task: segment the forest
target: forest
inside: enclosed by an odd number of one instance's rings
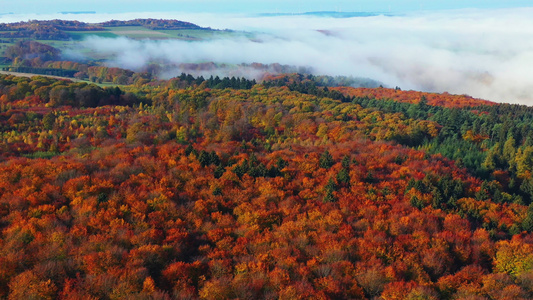
[[[0,298],[17,299],[531,299],[533,295],[533,107],[492,103],[463,95],[435,94],[384,88],[357,88],[329,85],[330,78],[299,74],[273,75],[260,82],[243,78],[196,77],[184,74],[167,81],[132,72],[121,74],[127,79],[123,85],[107,86],[37,76],[30,78],[0,74]]]

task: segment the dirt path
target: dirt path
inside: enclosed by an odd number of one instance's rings
[[[58,79],[69,80],[74,82],[78,82],[83,81],[73,78],[65,77],[49,75],[40,74],[28,73],[15,72],[7,71],[0,71],[0,74],[11,75],[17,76],[20,77],[28,77],[30,78],[36,76],[40,76],[53,78]]]

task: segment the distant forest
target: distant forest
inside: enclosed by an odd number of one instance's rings
[[[134,19],[136,20],[122,21],[113,20],[101,23],[91,24],[77,21],[55,20],[45,21],[33,20],[25,22],[7,23],[0,23],[0,38],[29,38],[37,40],[69,40],[71,37],[64,31],[100,31],[105,30],[105,27],[128,26],[141,26],[149,29],[156,30],[199,29],[207,29],[191,23],[175,20],[149,19]]]

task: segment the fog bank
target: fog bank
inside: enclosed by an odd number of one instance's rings
[[[103,55],[111,57],[108,64],[137,70],[153,60],[180,63],[212,62],[232,64],[249,63],[277,63],[298,66],[311,67],[315,74],[367,77],[380,81],[389,86],[433,92],[445,92],[469,95],[499,102],[533,104],[533,8],[497,10],[469,10],[419,13],[396,16],[384,16],[349,18],[334,18],[299,16],[260,17],[196,14],[178,15],[172,17],[204,26],[225,29],[243,30],[257,32],[254,39],[238,38],[191,42],[171,40],[130,40],[125,38],[109,39],[92,37],[85,41],[84,46]],[[168,13],[159,15],[163,18],[171,17]]]

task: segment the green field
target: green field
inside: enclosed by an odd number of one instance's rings
[[[251,34],[243,32],[228,31],[222,30],[200,29],[196,30],[192,29],[172,30],[154,30],[140,26],[118,26],[116,27],[106,27],[105,30],[93,31],[64,31],[71,37],[72,41],[48,40],[36,40],[36,41],[61,49],[68,48],[85,39],[90,36],[95,36],[107,38],[125,37],[133,39],[159,39],[163,40],[172,39],[192,41],[199,40],[205,40],[221,38],[241,37],[251,38]],[[23,38],[10,38],[8,43],[0,43],[0,57],[4,53],[5,49]]]
[[[76,41],[83,40],[88,37],[91,36],[95,36],[107,38],[114,38],[119,36],[114,33],[109,31],[66,31],[66,33],[70,35],[72,39]]]
[[[183,30],[158,30],[158,32],[165,33],[173,38],[189,40],[200,40],[221,38],[236,37],[244,34],[243,33],[231,31],[219,31],[206,29],[198,30],[185,29]]]
[[[202,40],[218,38],[223,38],[239,36],[241,35],[246,36],[246,34],[240,32],[226,31],[221,31],[206,29],[192,30],[194,29],[172,30],[153,30],[140,26],[118,26],[116,27],[106,27],[107,31],[68,31],[67,33],[72,36],[73,40],[82,40],[86,37],[92,35],[103,37],[109,37],[111,38],[121,36],[134,39],[168,39],[191,40]]]
[[[0,43],[0,57],[4,56],[4,53],[6,49],[14,44],[14,42],[11,42],[7,43]]]
[[[171,37],[167,34],[162,32],[151,30],[141,26],[121,26],[117,27],[108,27],[109,31],[118,36],[122,36],[134,39],[166,39]]]

